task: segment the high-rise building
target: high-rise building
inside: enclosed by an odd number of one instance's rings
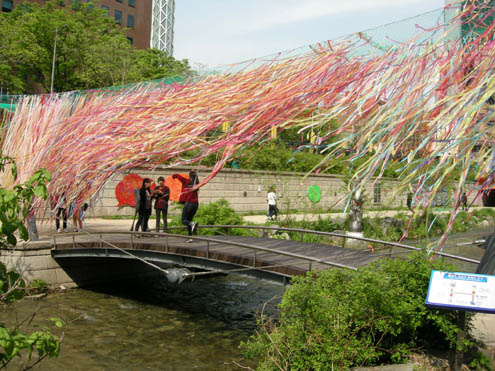
[[[168,55],[172,56],[173,54],[174,19],[175,0],[153,0],[151,27],[151,47],[167,52]]]
[[[118,24],[127,28],[126,35],[129,40],[136,48],[140,49],[155,48],[166,52],[170,55],[173,55],[173,38],[174,16],[175,3],[174,0],[96,0],[97,5],[107,12],[108,16],[114,18]],[[1,0],[0,12],[11,12],[22,0]],[[66,0],[66,5],[71,5],[74,0]],[[45,0],[29,0],[43,4]]]

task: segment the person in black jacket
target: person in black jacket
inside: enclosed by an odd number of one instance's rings
[[[152,206],[152,197],[153,195],[150,188],[151,180],[146,177],[143,181],[142,186],[139,191],[140,198],[138,208],[138,221],[135,227],[135,231],[138,231],[140,225],[143,232],[148,231],[148,221],[151,214]]]
[[[160,232],[160,228],[161,214],[163,217],[163,221],[164,225],[163,228],[163,232],[167,232],[167,220],[168,204],[170,193],[169,187],[164,184],[164,178],[159,176],[158,181],[158,185],[154,191],[155,204],[156,216],[156,232]]]

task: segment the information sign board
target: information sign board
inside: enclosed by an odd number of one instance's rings
[[[436,271],[432,271],[427,295],[425,303],[427,307],[436,307],[460,310],[489,313],[495,313],[495,276],[470,273]]]

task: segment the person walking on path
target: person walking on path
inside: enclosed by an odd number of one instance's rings
[[[56,196],[55,201],[56,218],[55,219],[56,229],[58,233],[63,232],[60,228],[60,219],[62,216],[63,220],[63,231],[67,233],[67,216],[66,201],[65,192],[63,192],[60,196]]]
[[[135,231],[138,231],[140,226],[142,232],[148,232],[148,221],[151,214],[152,206],[152,197],[153,195],[150,188],[151,182],[152,181],[148,178],[143,179],[143,180],[142,186],[139,191],[139,195],[138,216],[138,221],[135,227]]]
[[[173,174],[172,177],[179,180],[183,186],[183,190],[181,194],[181,198],[184,202],[184,206],[181,220],[182,224],[186,226],[188,231],[188,235],[191,236],[197,232],[198,223],[193,220],[198,208],[198,190],[193,188],[200,183],[196,172],[194,170],[189,173],[189,179],[178,174]],[[188,239],[186,242],[190,243],[194,241],[192,239]]]
[[[77,206],[74,204],[72,216],[73,220],[74,232],[77,232],[83,228],[83,224],[82,222],[84,218],[87,208],[88,210],[88,205],[89,204],[85,203],[81,206]]]
[[[278,215],[277,210],[277,197],[274,186],[272,186],[267,194],[268,211],[267,218],[269,220],[273,220],[274,216],[276,221]]]
[[[160,176],[158,179],[158,185],[154,191],[155,204],[156,218],[156,232],[160,232],[160,228],[161,214],[163,217],[163,232],[165,233],[167,230],[167,223],[168,203],[170,195],[170,189],[164,183],[164,178]]]
[[[466,211],[468,210],[467,203],[467,197],[466,192],[463,192],[461,198],[461,205],[463,210]]]

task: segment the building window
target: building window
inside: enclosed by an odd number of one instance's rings
[[[117,23],[121,25],[122,23],[122,12],[118,10],[115,10],[114,15],[114,19],[115,19]]]
[[[109,7],[105,6],[106,5],[101,5],[101,9],[102,9],[106,11],[106,14],[108,17],[109,13]]]
[[[135,5],[135,0],[128,0],[128,6],[133,7],[134,9]]]
[[[124,1],[122,0],[116,0],[117,2],[122,3]]]
[[[133,38],[129,37],[127,37],[127,40],[131,43],[129,44],[133,45]]]
[[[374,186],[374,195],[373,200],[375,204],[380,203],[381,203],[381,187],[379,183],[375,183]]]
[[[11,12],[13,9],[13,0],[2,0],[2,12]]]
[[[127,21],[127,27],[132,28],[134,28],[134,19],[133,15],[128,14]]]

